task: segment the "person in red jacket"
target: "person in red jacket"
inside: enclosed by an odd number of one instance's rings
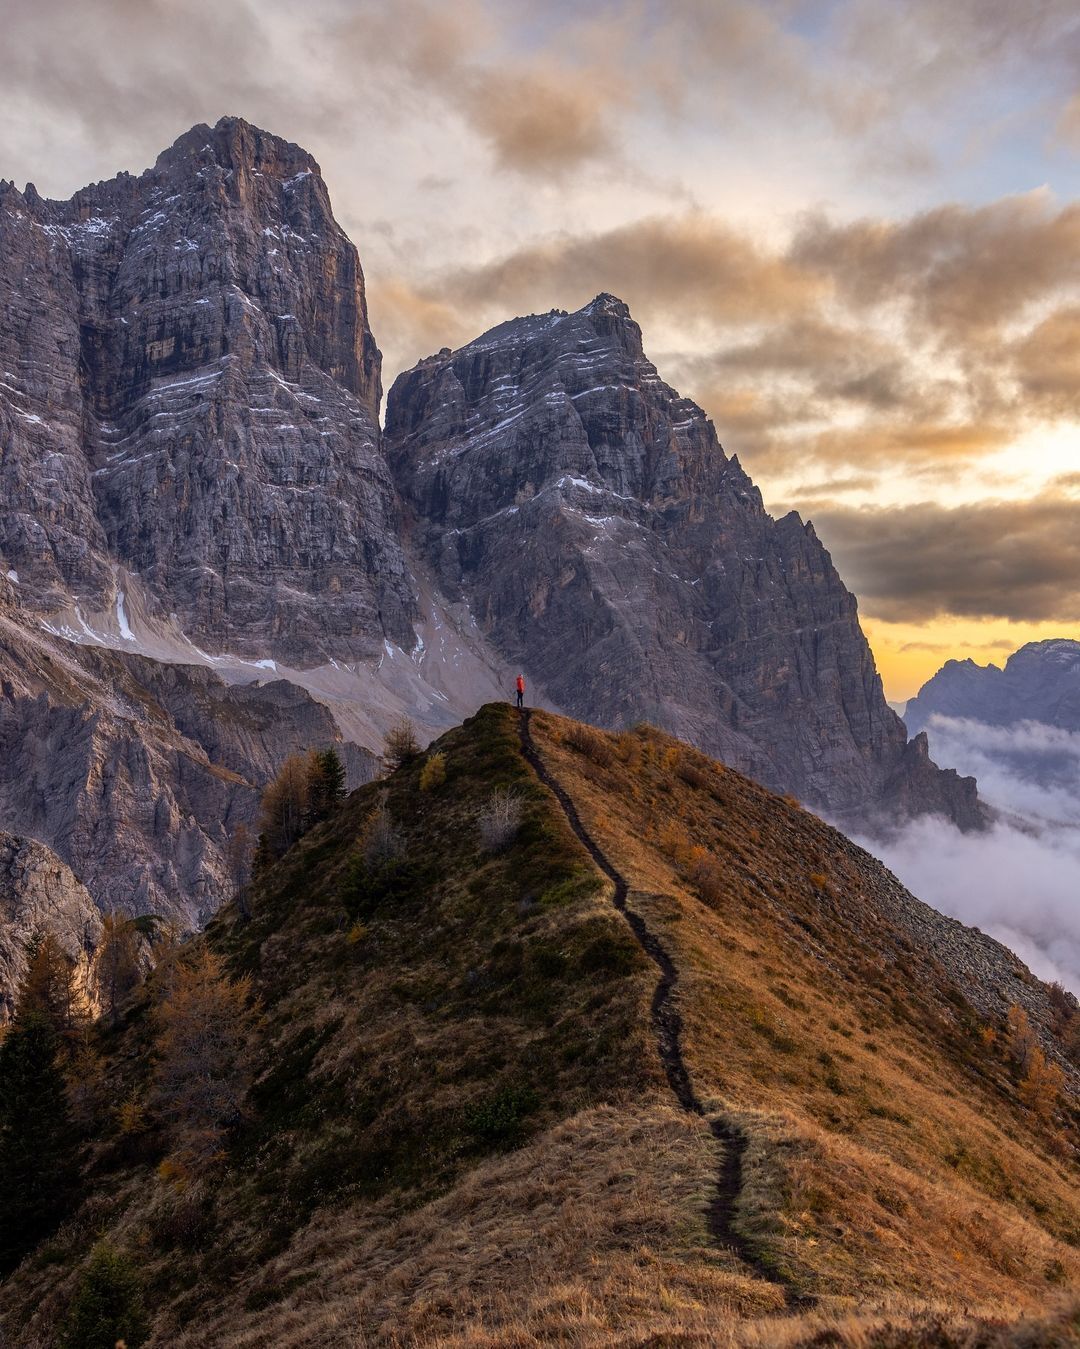
[[[526,685],[523,674],[518,674],[516,681],[516,705],[518,709],[522,709]]]

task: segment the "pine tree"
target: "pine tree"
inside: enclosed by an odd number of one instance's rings
[[[10,1270],[34,1245],[53,1230],[64,1213],[74,1185],[72,1154],[73,1133],[64,1081],[58,1064],[59,1036],[47,1017],[36,1010],[20,1014],[0,1045],[0,1215],[0,1271]]]
[[[328,793],[328,785],[320,754],[312,749],[306,757],[306,778],[307,801],[304,822],[304,831],[311,829],[327,817],[329,812]]]
[[[103,1012],[113,1025],[118,1021],[122,1005],[141,981],[140,938],[134,922],[125,916],[114,913],[105,915],[94,970],[94,981]]]
[[[346,782],[345,768],[336,750],[332,747],[322,752],[312,751],[308,758],[308,807],[307,824],[309,828],[328,818],[344,798]]]
[[[250,979],[229,980],[221,959],[203,944],[190,960],[178,963],[170,993],[157,1012],[157,1062],[152,1104],[168,1128],[172,1151],[172,1173],[181,1175],[198,1173],[219,1158],[226,1130],[239,1118],[247,1084],[245,1057]]]
[[[325,780],[328,806],[333,809],[345,798],[347,791],[347,776],[345,767],[335,747],[330,747],[319,755]]]
[[[144,1309],[142,1285],[136,1269],[130,1260],[106,1244],[101,1242],[93,1250],[71,1306],[60,1342],[63,1349],[112,1349],[121,1343],[128,1349],[136,1349],[145,1342],[149,1329]]]

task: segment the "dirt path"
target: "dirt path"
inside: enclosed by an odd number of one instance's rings
[[[782,1288],[788,1307],[802,1310],[813,1301],[799,1294],[789,1282],[778,1277],[735,1226],[735,1214],[743,1184],[743,1160],[748,1141],[745,1134],[733,1124],[721,1118],[707,1119],[703,1104],[694,1091],[681,1048],[681,1019],[673,996],[679,973],[670,955],[639,914],[627,907],[628,883],[584,827],[573,800],[540,759],[531,735],[529,710],[519,716],[522,754],[539,778],[555,795],[570,825],[598,868],[614,883],[613,905],[624,917],[642,948],[661,971],[652,1002],[651,1014],[661,1060],[670,1088],[683,1110],[701,1116],[723,1148],[723,1158],[714,1194],[707,1211],[709,1230],[715,1242],[731,1250],[761,1278]]]

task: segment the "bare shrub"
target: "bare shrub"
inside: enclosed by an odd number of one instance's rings
[[[614,751],[618,758],[630,768],[635,771],[640,769],[642,761],[641,746],[637,736],[631,732],[623,731],[616,738]]]
[[[370,866],[385,861],[398,855],[402,847],[401,837],[393,822],[386,795],[383,794],[367,823],[363,837],[363,854],[365,862]]]
[[[1027,1014],[1023,1008],[1015,1004],[1008,1009],[1006,1041],[1008,1053],[1021,1069],[1026,1070],[1032,1053],[1036,1047],[1036,1038]]]
[[[690,869],[689,876],[701,899],[711,907],[717,907],[725,897],[725,887],[723,874],[719,865],[712,857],[706,856],[694,860]]]
[[[574,749],[600,766],[609,767],[615,762],[615,753],[609,739],[605,734],[593,727],[582,723],[575,723],[566,733],[565,742]]]
[[[385,737],[383,759],[392,771],[413,760],[420,754],[421,748],[414,724],[408,716],[403,715],[394,724]]]
[[[709,773],[698,763],[684,757],[679,760],[676,771],[680,779],[687,785],[696,790],[705,790],[711,785]]]
[[[508,788],[499,788],[492,792],[478,819],[478,825],[482,847],[487,851],[498,852],[507,848],[516,836],[520,826],[524,802],[520,793]]]

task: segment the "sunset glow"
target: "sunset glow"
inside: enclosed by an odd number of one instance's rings
[[[996,643],[1077,631],[1080,521],[1080,164],[1073,60],[1079,18],[1071,5],[1013,6],[839,3],[553,3],[538,10],[517,0],[473,0],[451,8],[420,0],[398,5],[321,0],[303,10],[269,0],[252,31],[239,7],[199,1],[148,19],[119,2],[70,12],[61,27],[50,23],[48,6],[16,5],[6,21],[9,113],[0,140],[5,172],[58,197],[122,164],[138,173],[181,127],[235,110],[312,149],[333,188],[338,217],[361,251],[386,379],[426,354],[467,341],[509,314],[578,307],[603,289],[628,301],[662,375],[710,412],[724,446],[751,471],[771,508],[811,517],[861,604],[891,698],[903,698],[940,657],[993,655]]]

